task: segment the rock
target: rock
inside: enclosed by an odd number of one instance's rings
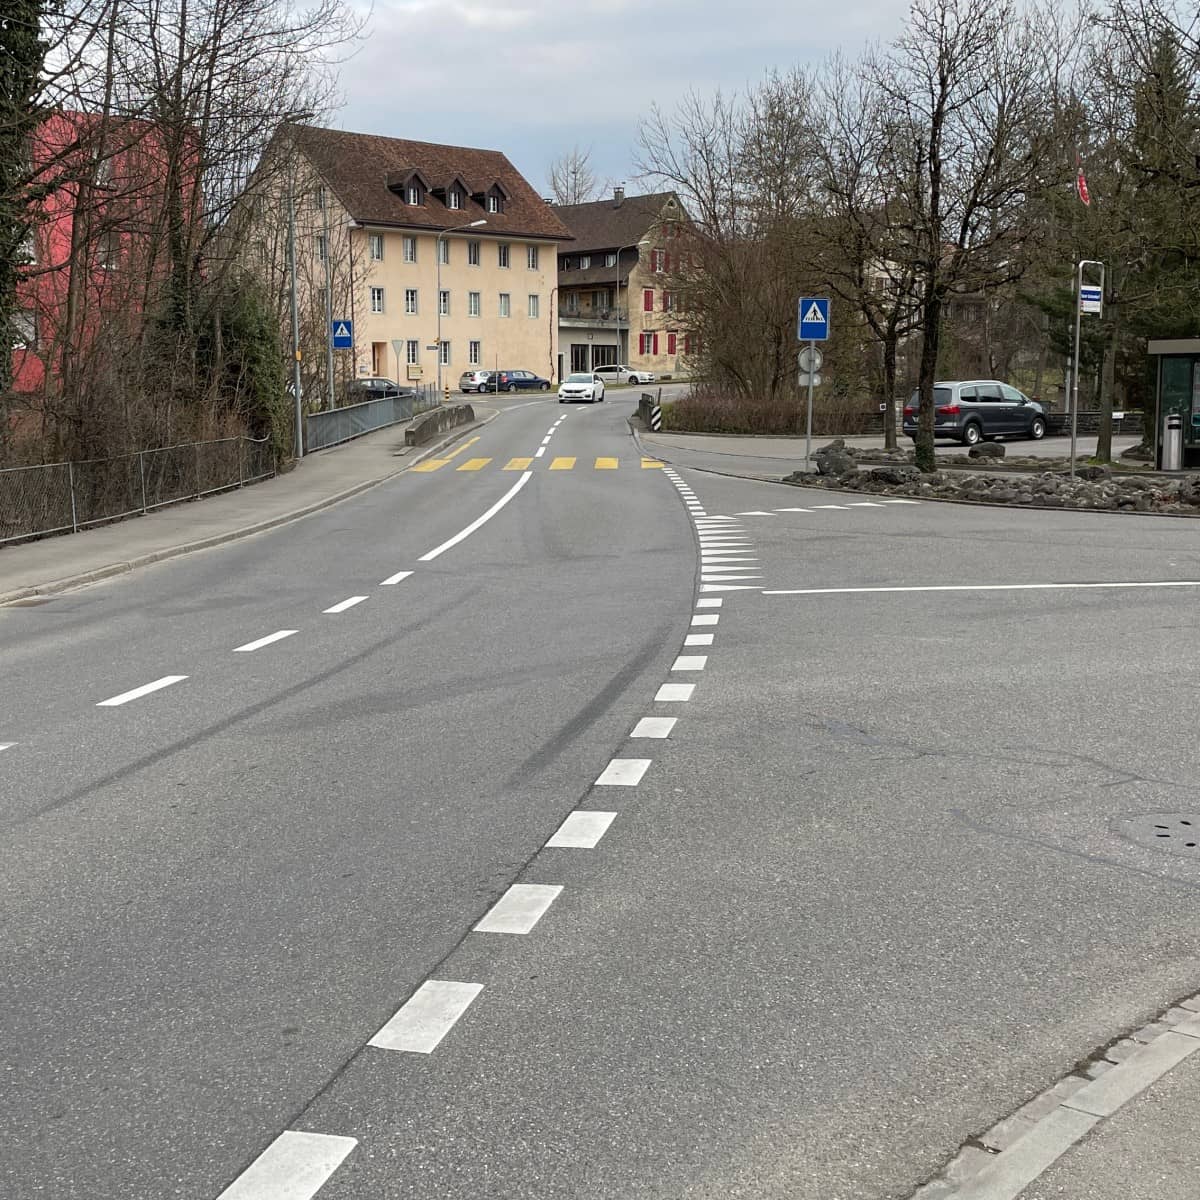
[[[981,442],[968,450],[968,458],[973,459],[980,459],[985,458],[1000,459],[1005,457],[1006,451],[1004,445],[994,442]]]
[[[913,466],[889,466],[872,469],[868,474],[871,480],[881,484],[896,485],[903,485],[914,481],[920,478],[920,472]]]
[[[1013,488],[1001,486],[998,486],[991,489],[987,497],[990,501],[998,503],[1006,503],[1014,501],[1017,497],[1017,493]]]
[[[1112,477],[1111,467],[1100,465],[1093,465],[1079,468],[1077,472],[1079,478],[1091,481],[1107,479]]]
[[[832,476],[842,476],[856,471],[856,461],[853,455],[842,446],[832,444],[816,451],[814,458],[818,472],[823,475]]]

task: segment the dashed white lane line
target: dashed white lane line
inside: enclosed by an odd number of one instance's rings
[[[595,782],[595,786],[637,786],[651,765],[651,759],[629,759],[613,758],[607,765]]]
[[[617,814],[613,812],[605,812],[586,810],[577,810],[569,814],[557,831],[546,843],[546,848],[578,848],[589,849],[594,848],[605,834]]]
[[[352,596],[324,610],[324,614],[339,614],[367,600],[369,596],[363,595]]]
[[[714,640],[714,635],[710,633],[706,634],[689,634],[685,636],[684,643],[685,646],[709,646],[713,644]]]
[[[288,1130],[283,1133],[227,1188],[221,1193],[217,1200],[310,1200],[328,1180],[358,1143],[356,1138]]]
[[[400,571],[390,576],[381,582],[380,586],[393,586],[401,582],[412,575],[413,571]]]
[[[445,542],[420,557],[419,561],[424,562],[433,560],[465,539],[488,521],[506,506],[532,478],[532,471],[523,473],[513,486],[494,504],[481,515]],[[540,457],[545,447],[539,449],[536,456]]]
[[[718,625],[720,618],[719,614],[696,614],[692,616],[690,624],[693,626],[707,626]]]
[[[513,884],[478,924],[474,927],[475,931],[516,934],[527,934],[533,929],[563,889],[559,885]]]
[[[707,662],[707,656],[701,655],[684,656],[682,655],[677,657],[671,669],[677,671],[700,671],[705,669]]]
[[[235,648],[233,652],[252,652],[296,634],[299,630],[281,630]]]
[[[882,505],[877,502],[849,502],[848,507],[878,507]]]
[[[723,606],[723,598],[702,598],[695,602],[697,608],[718,608]]]
[[[429,979],[425,981],[409,999],[367,1044],[377,1048],[425,1054],[433,1051],[484,988],[481,984]]]
[[[12,748],[16,743],[9,742],[0,743],[0,752]]]
[[[543,457],[545,452],[545,446],[540,446],[535,452],[534,457],[539,458]]]
[[[763,510],[751,510],[742,512],[736,515],[743,516],[765,516],[767,517],[775,515],[773,513]]]
[[[994,585],[957,585],[846,587],[836,588],[763,590],[764,595],[805,595],[942,592],[980,592],[1115,589],[1200,588],[1200,581],[1171,580],[1167,581],[1050,583],[1033,583]]]
[[[775,510],[778,512],[801,513],[809,513],[811,510],[807,508],[791,507],[789,508],[782,508]]]
[[[916,505],[922,503],[918,501],[907,499],[885,499],[881,504],[897,504]]]
[[[690,683],[686,684],[667,683],[660,686],[654,698],[656,702],[685,702],[691,699],[696,685]]]
[[[728,584],[706,583],[702,582],[701,591],[706,592],[734,591],[741,590],[759,590],[757,586],[742,584]]]
[[[846,506],[834,504],[813,505],[814,510],[845,510]]]
[[[547,436],[542,440],[541,445],[544,446],[550,442],[552,434],[547,434]]]
[[[96,706],[111,707],[122,705],[187,679],[187,675],[169,675],[142,686],[98,702]]]
[[[677,718],[669,717],[646,717],[639,720],[630,735],[631,738],[648,738],[663,739],[669,736],[677,722]]]

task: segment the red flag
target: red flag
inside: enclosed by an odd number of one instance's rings
[[[1079,199],[1086,206],[1090,206],[1090,195],[1081,160],[1077,154],[1077,165],[1076,188]]]

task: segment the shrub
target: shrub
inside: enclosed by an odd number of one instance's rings
[[[681,398],[662,405],[663,429],[684,432],[791,435],[803,434],[806,426],[806,399],[803,395],[745,399],[710,387],[700,386]],[[880,418],[869,401],[853,396],[841,396],[817,392],[814,396],[813,433],[820,436],[865,434],[880,431]]]

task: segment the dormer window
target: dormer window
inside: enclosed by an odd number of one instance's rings
[[[422,204],[424,199],[422,188],[419,184],[414,182],[409,184],[407,188],[406,200],[409,205],[418,206]]]
[[[487,196],[487,211],[490,213],[500,213],[503,211],[502,204],[502,199],[498,193],[492,192]]]
[[[457,188],[451,188],[448,193],[447,198],[447,207],[452,210],[459,210],[462,206],[462,195]]]
[[[591,259],[590,255],[583,255],[580,259],[580,269],[589,269],[591,265]]]

